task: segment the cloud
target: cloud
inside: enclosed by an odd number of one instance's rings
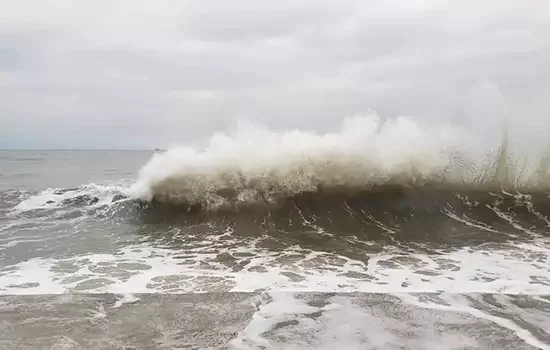
[[[264,123],[276,128],[291,127],[325,130],[335,127],[344,117],[369,109],[377,110],[384,117],[407,115],[428,122],[451,121],[471,126],[495,116],[495,104],[482,102],[495,97],[479,86],[490,85],[500,93],[500,101],[526,130],[539,131],[549,120],[550,46],[546,37],[550,30],[550,5],[543,1],[527,3],[508,0],[479,2],[430,0],[415,2],[389,1],[279,1],[263,2],[239,0],[227,2],[209,0],[159,1],[100,0],[92,2],[0,0],[0,147],[19,146],[33,134],[33,146],[78,148],[97,147],[148,148],[198,140],[228,126],[234,118],[246,118]]]

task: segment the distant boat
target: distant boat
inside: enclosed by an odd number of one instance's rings
[[[162,153],[166,151],[161,149],[155,148],[153,151],[156,153]]]

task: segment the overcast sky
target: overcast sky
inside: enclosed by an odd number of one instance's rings
[[[324,131],[337,128],[343,118],[369,109],[377,111],[382,117],[410,116],[429,123],[450,121],[471,127],[493,118],[493,111],[501,104],[529,130],[548,133],[544,126],[550,123],[550,2],[546,0],[424,1],[378,0],[348,1],[309,1],[117,0],[72,1],[0,0],[0,148],[152,148],[196,141],[226,127],[237,118],[245,118],[277,128],[304,128]]]

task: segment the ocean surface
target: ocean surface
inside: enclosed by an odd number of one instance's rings
[[[245,129],[231,135],[215,134],[204,151],[182,146],[165,151],[0,151],[0,349],[507,349],[550,349],[550,200],[540,165],[526,181],[514,176],[513,165],[506,161],[503,147],[489,165],[473,166],[442,143],[450,138],[440,132],[428,134],[402,121],[382,128],[357,119],[338,133],[321,135],[295,131],[281,134]]]

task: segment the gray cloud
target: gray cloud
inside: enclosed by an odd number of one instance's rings
[[[503,103],[525,132],[540,132],[549,123],[550,91],[550,46],[546,36],[550,31],[550,4],[543,2],[531,3],[507,0],[479,2],[434,0],[419,2],[385,1],[279,1],[263,2],[239,0],[225,3],[211,0],[117,1],[105,0],[77,3],[65,0],[36,2],[0,0],[0,147],[139,147],[162,147],[177,142],[192,142],[226,127],[238,116],[260,121],[274,127],[303,127],[328,130],[347,116],[371,108],[386,117],[409,115],[425,122],[452,121],[473,127],[495,117],[496,104]],[[499,98],[487,93],[486,86],[498,91]]]

